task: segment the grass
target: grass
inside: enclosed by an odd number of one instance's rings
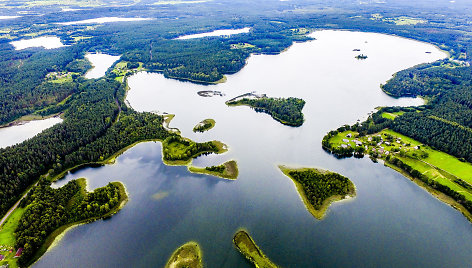
[[[0,261],[0,266],[8,263],[10,268],[17,267],[16,260],[14,257],[16,251],[15,247],[16,241],[14,233],[25,210],[24,208],[18,208],[13,211],[3,225],[0,230],[0,254],[5,256],[5,259],[2,261]],[[12,252],[9,251],[12,250]]]
[[[384,112],[380,115],[384,118],[388,119],[393,120],[398,116],[403,114],[406,112],[400,111],[398,112],[391,113],[385,112]]]
[[[216,167],[222,167],[224,168],[223,172],[213,171],[209,170],[206,168],[190,166],[188,168],[189,171],[194,173],[205,174],[214,176],[218,177],[232,180],[236,180],[239,174],[237,163],[234,159]]]
[[[215,126],[216,123],[214,119],[205,119],[199,123],[193,128],[193,132],[203,132],[207,131],[211,129]]]
[[[331,196],[324,200],[320,208],[316,209],[309,201],[306,195],[305,190],[302,185],[289,174],[289,172],[294,171],[298,171],[302,172],[307,170],[311,170],[323,174],[330,173],[329,171],[313,168],[291,168],[283,165],[279,165],[279,169],[283,172],[283,174],[290,178],[294,183],[299,194],[306,208],[316,219],[321,220],[326,216],[326,213],[330,205],[335,202],[340,201],[349,197],[354,197],[356,194],[355,187],[353,183],[349,181],[350,183],[350,189],[348,195],[335,195]]]
[[[242,254],[251,262],[258,268],[274,268],[279,267],[269,260],[259,248],[255,242],[248,233],[244,230],[240,230],[233,236],[233,242],[237,249]]]
[[[176,250],[174,252],[168,261],[165,268],[203,268],[202,259],[202,253],[199,244],[193,241],[190,241],[180,247]]]

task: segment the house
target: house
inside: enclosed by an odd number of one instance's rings
[[[352,136],[351,132],[350,134],[349,132],[346,136],[347,138],[351,138]]]
[[[370,143],[372,141],[372,137],[369,137],[368,140]]]
[[[4,259],[5,257],[5,256],[0,254],[0,261]]]
[[[390,153],[391,152],[387,151],[386,150],[385,155],[389,155]]]
[[[385,142],[385,144],[389,146],[390,144],[390,142]]]
[[[346,148],[349,147],[345,144],[341,144],[341,145],[342,148]]]
[[[16,253],[14,257],[15,258],[17,258],[21,256],[23,249],[24,248],[19,248]]]
[[[351,142],[347,139],[343,139],[342,141],[346,143]]]

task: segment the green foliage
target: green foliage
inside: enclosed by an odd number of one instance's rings
[[[26,208],[15,233],[17,239],[16,248],[24,248],[22,255],[17,262],[21,265],[26,265],[45,241],[48,235],[61,226],[66,224],[94,218],[99,218],[103,216],[114,208],[119,205],[120,197],[120,191],[117,185],[109,183],[107,186],[97,189],[93,192],[84,194],[77,180],[72,181],[57,190],[50,187],[50,182],[46,180],[42,180],[28,195],[22,202],[21,206]],[[70,204],[71,200],[75,200],[74,204]]]
[[[293,179],[301,185],[308,200],[316,210],[320,209],[325,200],[332,196],[339,195],[344,196],[352,192],[352,184],[348,178],[336,173],[321,173],[310,169],[298,171],[298,170],[289,171],[288,173],[292,179]]]
[[[228,105],[247,105],[253,108],[258,112],[263,112],[271,115],[275,119],[283,124],[293,126],[301,126],[304,121],[302,110],[305,104],[305,101],[301,99],[292,97],[286,98],[270,98],[264,97],[262,98],[252,99],[244,98],[240,100],[227,102]]]
[[[220,173],[224,173],[224,172],[226,168],[226,167],[224,164],[222,165],[208,167],[204,168],[209,171]]]
[[[171,161],[186,161],[197,156],[204,154],[212,153],[216,153],[220,150],[213,142],[197,143],[187,139],[185,139],[178,135],[173,134],[167,138],[163,141],[163,146],[164,160]]]

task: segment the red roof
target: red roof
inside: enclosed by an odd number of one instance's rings
[[[0,254],[0,261],[4,259],[5,257],[5,256]]]
[[[20,257],[22,253],[23,249],[24,248],[19,248],[16,253],[14,257]]]

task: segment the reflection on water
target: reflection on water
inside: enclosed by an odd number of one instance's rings
[[[90,79],[96,79],[101,77],[105,75],[106,72],[113,64],[115,62],[121,57],[119,56],[114,56],[106,54],[100,53],[88,53],[85,57],[89,60],[93,67],[85,74],[85,78]]]
[[[205,86],[167,79],[159,74],[139,73],[129,78],[130,89],[127,100],[139,111],[162,111],[177,114],[170,127],[179,127],[184,136],[200,141],[221,140],[230,146],[228,154],[198,157],[194,162],[197,166],[215,165],[235,158],[238,162],[240,174],[238,180],[231,181],[189,173],[186,167],[167,166],[162,163],[160,142],[141,143],[118,157],[116,164],[95,168],[85,168],[67,176],[55,186],[59,186],[74,178],[88,177],[92,189],[116,180],[124,181],[130,195],[130,202],[110,220],[83,225],[68,232],[55,248],[49,251],[36,263],[36,267],[64,266],[75,267],[163,267],[174,250],[187,241],[194,240],[201,244],[206,267],[252,267],[232,246],[232,237],[239,227],[246,227],[267,256],[282,267],[376,267],[383,266],[406,267],[416,266],[439,267],[468,266],[472,260],[471,225],[459,212],[442,203],[395,171],[366,159],[337,159],[322,150],[321,141],[325,133],[346,123],[353,123],[380,105],[419,105],[422,100],[390,98],[380,91],[379,84],[384,83],[395,72],[422,62],[433,61],[446,55],[430,45],[396,37],[376,34],[329,31],[315,32],[316,41],[296,44],[283,54],[272,56],[252,56],[243,70],[228,77],[227,83]],[[325,220],[317,221],[305,208],[292,182],[278,170],[277,164],[292,164],[325,168],[349,177],[356,185],[357,197],[351,201],[332,204]],[[282,125],[266,114],[255,112],[247,107],[227,107],[223,101],[253,90],[277,97],[292,96],[302,98],[307,102],[303,111],[306,119],[302,127],[295,128]],[[193,134],[192,127],[205,118],[215,118],[216,126],[208,132]],[[201,97],[196,93],[203,90],[223,91],[226,97]],[[354,48],[360,48],[370,57],[364,61],[356,61]]]
[[[99,24],[115,22],[128,22],[139,21],[150,20],[150,18],[130,18],[110,17],[102,17],[100,18],[90,19],[78,21],[66,22],[59,23],[57,24],[65,25],[69,25],[88,24]],[[70,11],[72,10],[68,10],[66,11]]]
[[[62,47],[64,46],[61,41],[59,37],[53,36],[42,36],[44,37],[40,37],[9,42],[15,47],[16,50],[20,50],[32,47],[42,47],[46,49],[52,49]]]
[[[20,143],[28,139],[33,137],[44,130],[58,123],[62,122],[62,119],[58,117],[48,118],[49,119],[31,121],[20,125],[16,125],[4,128],[0,128],[0,148],[3,148]]]
[[[251,28],[247,27],[239,29],[234,29],[216,30],[211,32],[196,34],[187,35],[181,36],[175,39],[182,39],[180,40],[189,39],[200,38],[204,37],[217,36],[229,36],[237,34],[245,33],[249,32]]]

